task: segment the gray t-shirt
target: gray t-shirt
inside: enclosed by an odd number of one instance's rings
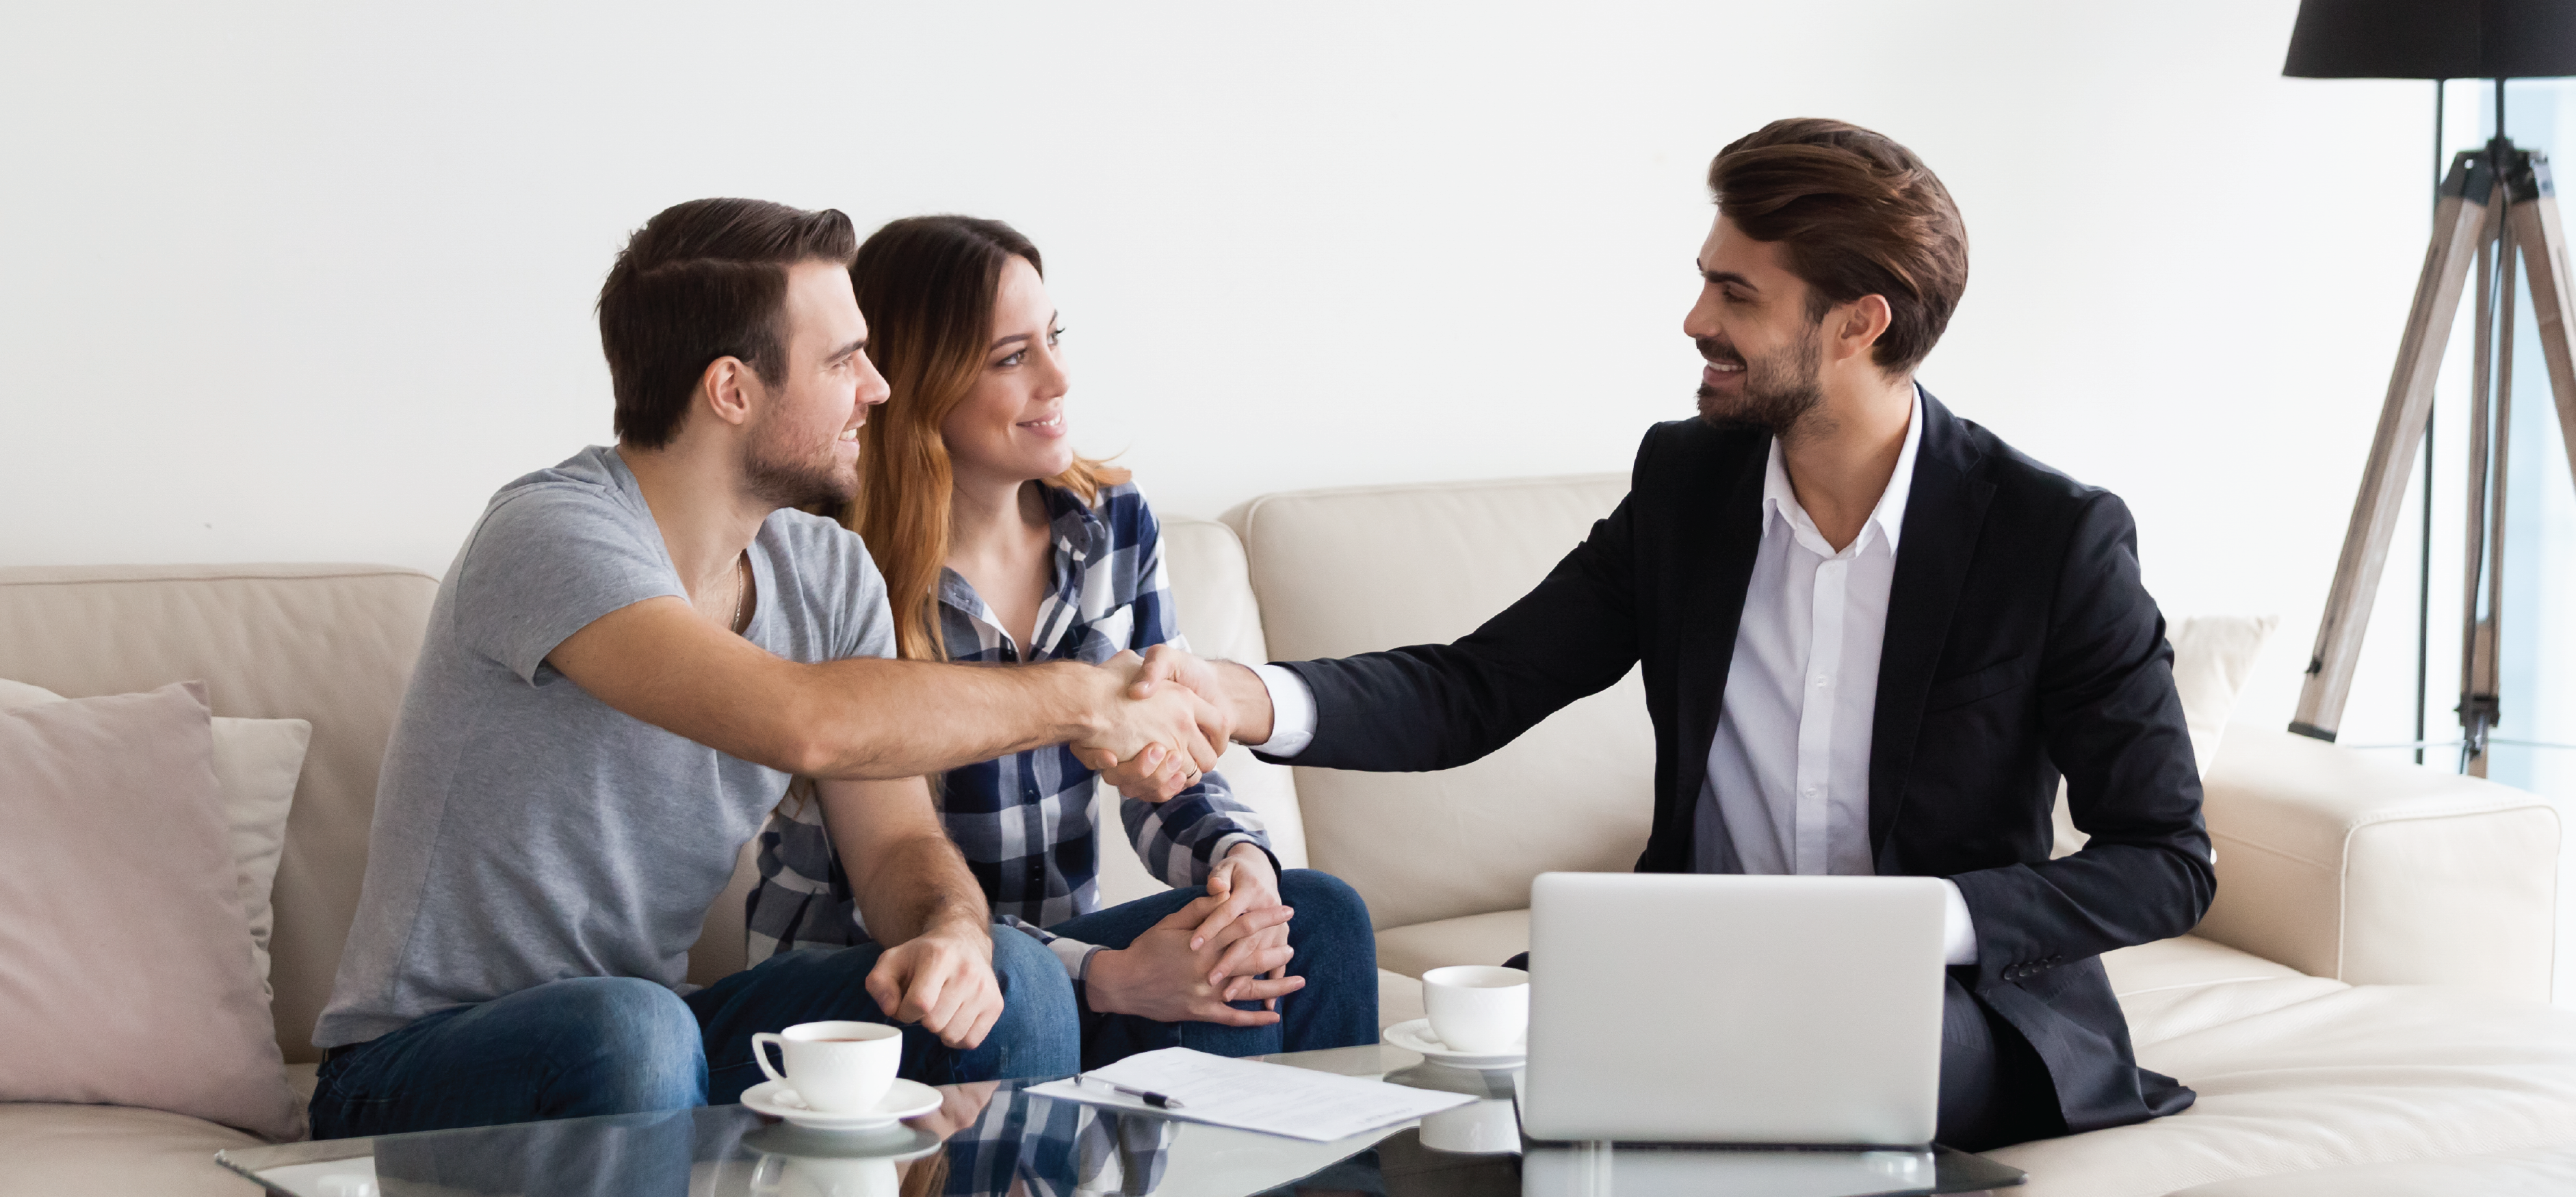
[[[517,479],[496,493],[440,586],[416,669],[383,763],[360,904],[314,1044],[322,1048],[367,1041],[441,1009],[499,998],[555,979],[601,976],[644,978],[682,990],[688,952],[744,845],[783,795],[789,777],[631,718],[598,701],[544,661],[566,637],[606,613],[655,596],[686,596],[636,480],[613,449],[593,446],[558,466]],[[746,639],[799,663],[894,654],[894,639],[882,580],[857,536],[829,520],[784,509],[769,515],[748,551],[755,585]]]

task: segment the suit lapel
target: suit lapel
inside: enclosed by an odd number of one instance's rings
[[[1657,863],[1672,871],[1688,871],[1695,844],[1696,799],[1703,785],[1749,582],[1760,545],[1762,484],[1772,438],[1766,435],[1727,436],[1713,468],[1694,477],[1677,528],[1679,574],[1677,702],[1682,755],[1676,775],[1679,785],[1658,836],[1665,848]]]
[[[1946,641],[1994,486],[1978,471],[1983,456],[1967,436],[1967,428],[1925,391],[1923,399],[1924,428],[1902,526],[1902,537],[1889,595],[1872,730],[1869,829],[1874,858],[1882,858],[1905,797],[1905,779],[1917,743],[1925,699]]]

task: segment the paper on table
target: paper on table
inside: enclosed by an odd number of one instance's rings
[[[1178,1047],[1139,1054],[1084,1075],[1177,1098],[1184,1108],[1164,1111],[1102,1086],[1066,1079],[1036,1086],[1028,1091],[1046,1097],[1138,1111],[1152,1115],[1326,1142],[1409,1121],[1476,1100],[1468,1095],[1410,1088],[1379,1081],[1255,1061],[1232,1059]]]

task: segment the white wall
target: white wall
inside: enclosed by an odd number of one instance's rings
[[[1874,0],[1810,6],[1692,2],[1620,6],[876,5],[365,6],[19,5],[0,51],[0,563],[363,558],[441,571],[489,491],[607,434],[608,399],[589,306],[624,233],[669,202],[724,193],[846,209],[864,228],[896,215],[954,209],[1011,219],[1044,247],[1077,353],[1079,443],[1132,464],[1165,509],[1208,514],[1269,489],[1625,468],[1644,425],[1690,412],[1696,360],[1677,327],[1696,285],[1688,264],[1710,214],[1700,178],[1718,146],[1775,116],[1833,114],[1884,130],[1920,151],[1956,192],[1975,237],[1972,287],[1925,380],[1946,401],[2045,461],[2123,493],[2137,512],[2150,584],[2170,611],[2275,611],[2287,617],[2252,710],[2284,719],[2342,530],[2422,248],[2431,93],[2424,83],[2294,81],[2278,75],[2295,0],[2198,0],[2152,5]],[[2384,631],[2354,718],[2395,734],[2412,650]]]

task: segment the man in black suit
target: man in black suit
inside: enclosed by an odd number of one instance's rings
[[[1710,168],[1719,215],[1698,260],[1702,291],[1684,326],[1705,359],[1697,418],[1653,427],[1637,454],[1630,495],[1528,595],[1457,643],[1247,669],[1163,654],[1146,676],[1177,678],[1233,713],[1236,739],[1303,766],[1432,771],[1475,760],[1641,663],[1657,744],[1655,817],[1640,871],[1932,875],[1951,883],[1939,1137],[1967,1150],[2140,1121],[2186,1108],[2192,1091],[2138,1066],[2099,954],[2188,932],[2209,905],[2215,885],[2197,777],[2159,611],[2141,586],[2132,519],[2120,499],[2036,463],[1934,400],[1913,381],[1965,287],[1965,229],[1944,187],[1911,153],[1883,136],[1836,121],[1781,120],[1727,147]],[[2062,772],[2084,849],[2052,861],[2052,811]]]

